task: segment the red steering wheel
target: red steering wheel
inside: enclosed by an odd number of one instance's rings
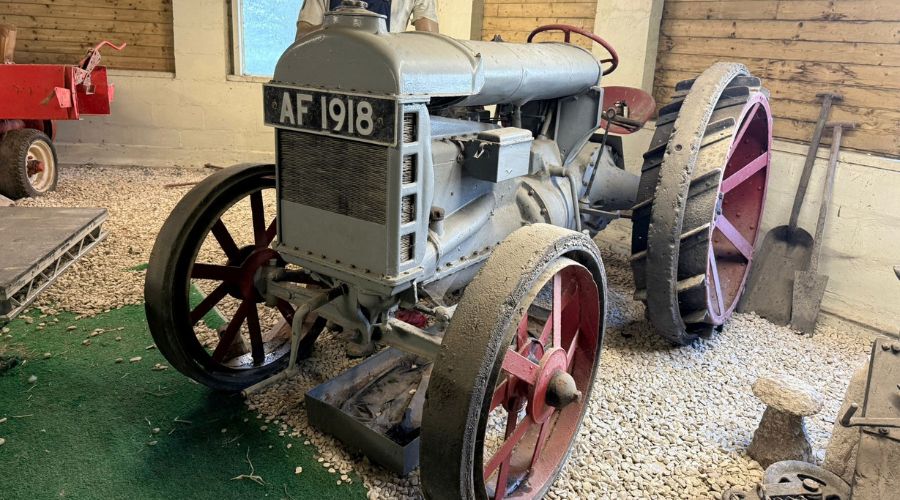
[[[550,31],[559,31],[563,32],[565,36],[564,41],[570,44],[571,33],[575,33],[583,36],[599,44],[609,53],[611,57],[600,61],[601,64],[610,63],[610,67],[603,71],[603,75],[607,75],[613,72],[617,68],[619,61],[618,55],[614,48],[606,41],[597,35],[584,29],[572,25],[562,24],[549,24],[537,28],[532,31],[527,38],[527,42],[531,43],[534,37],[540,33]]]

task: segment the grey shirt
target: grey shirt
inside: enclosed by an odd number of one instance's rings
[[[401,32],[406,31],[410,23],[423,19],[428,19],[438,23],[435,0],[392,0],[391,6],[390,32]],[[299,14],[298,23],[304,22],[317,26],[323,23],[325,13],[328,9],[329,0],[306,0]]]

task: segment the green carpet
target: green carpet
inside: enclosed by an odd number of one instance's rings
[[[263,421],[247,410],[240,396],[215,393],[187,379],[171,367],[163,371],[151,370],[156,363],[168,364],[157,350],[145,350],[152,342],[141,306],[131,306],[95,317],[76,321],[72,314],[62,313],[59,323],[38,331],[38,312],[31,313],[35,323],[28,325],[20,318],[8,325],[12,339],[5,334],[0,339],[0,356],[19,355],[23,361],[0,374],[0,421],[0,438],[7,440],[0,448],[0,498],[100,498],[105,499],[206,498],[349,499],[366,497],[360,479],[353,475],[351,484],[336,485],[337,476],[329,473],[314,459],[315,449],[295,438],[280,437],[274,424],[262,432]],[[251,472],[248,456],[263,485],[249,479],[231,479]],[[107,330],[99,336],[88,337],[97,327]],[[134,356],[142,356],[141,362],[128,362]],[[294,474],[297,466],[304,467],[300,475]]]

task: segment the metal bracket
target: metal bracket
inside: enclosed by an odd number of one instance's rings
[[[383,343],[410,353],[418,355],[432,361],[436,358],[441,346],[441,337],[426,331],[415,326],[395,318],[391,318],[380,326],[381,337],[379,341]]]
[[[900,428],[900,418],[878,418],[854,417],[855,413],[859,410],[859,405],[852,402],[850,406],[841,418],[840,422],[843,427],[870,427],[893,428]]]
[[[865,433],[900,441],[900,405],[900,387],[897,376],[900,372],[900,342],[885,338],[878,338],[873,344],[862,416],[856,416],[860,409],[860,405],[853,402],[839,420],[843,427],[861,427]]]

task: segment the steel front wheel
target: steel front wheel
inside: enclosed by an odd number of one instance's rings
[[[294,307],[281,299],[274,308],[265,307],[260,291],[263,284],[262,267],[271,262],[284,266],[284,261],[271,246],[276,234],[274,201],[275,169],[274,165],[241,165],[219,171],[198,184],[180,201],[162,227],[151,254],[145,285],[146,312],[151,332],[161,353],[181,372],[199,382],[219,390],[236,391],[260,381],[285,368],[289,360],[290,334]],[[309,317],[300,355],[308,354],[315,339],[324,327],[324,319]]]
[[[568,457],[588,405],[592,385],[598,366],[606,312],[604,269],[596,245],[584,235],[543,223],[521,228],[501,243],[465,292],[446,332],[427,393],[423,418],[420,453],[421,471],[425,495],[431,498],[536,498],[546,494]]]
[[[40,131],[33,129],[21,129],[7,132],[0,142],[0,193],[15,199],[39,196],[55,190],[58,180],[57,157],[55,148],[50,138]]]

